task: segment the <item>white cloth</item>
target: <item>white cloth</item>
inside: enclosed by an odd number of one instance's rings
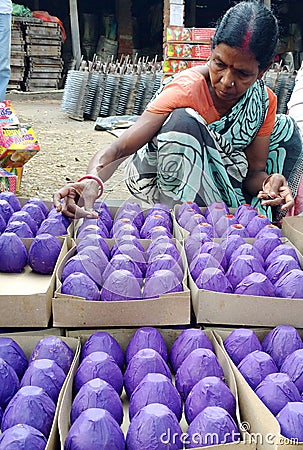
[[[0,14],[11,14],[12,12],[12,0],[0,0]]]

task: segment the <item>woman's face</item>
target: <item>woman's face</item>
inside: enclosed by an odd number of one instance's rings
[[[209,72],[213,93],[222,103],[222,101],[233,104],[239,100],[250,86],[259,78],[261,78],[264,72],[259,70],[259,64],[253,53],[247,50],[241,50],[237,48],[230,47],[220,42],[213,50],[210,58],[209,67]]]

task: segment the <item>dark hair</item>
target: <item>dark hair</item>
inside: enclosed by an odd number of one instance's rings
[[[274,58],[278,39],[278,21],[270,9],[258,1],[251,0],[249,1],[241,1],[227,11],[219,23],[214,36],[212,44],[212,48],[221,43],[223,43],[231,47],[243,49],[249,49],[255,55],[256,59],[259,63],[260,70],[265,70]]]

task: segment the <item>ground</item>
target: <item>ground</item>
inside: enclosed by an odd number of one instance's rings
[[[21,197],[38,197],[45,200],[52,200],[53,193],[68,182],[76,180],[85,174],[89,160],[97,150],[113,141],[116,137],[107,132],[93,130],[95,123],[91,121],[79,121],[71,119],[61,109],[62,91],[41,94],[35,93],[8,93],[7,98],[11,101],[21,124],[32,126],[40,144],[41,149],[24,167],[20,191],[17,193]],[[106,184],[103,199],[129,199],[129,193],[123,181],[123,169],[119,168]]]

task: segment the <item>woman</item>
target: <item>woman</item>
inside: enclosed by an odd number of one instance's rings
[[[212,44],[212,52],[208,64],[185,70],[166,81],[137,122],[110,146],[97,152],[89,163],[88,172],[94,179],[85,177],[82,181],[68,185],[57,192],[54,197],[55,206],[69,216],[94,215],[93,204],[98,194],[100,179],[106,181],[118,165],[128,157],[126,168],[126,184],[133,195],[151,203],[162,202],[171,205],[191,200],[202,206],[221,199],[231,208],[248,201],[254,205],[263,208],[270,217],[272,207],[283,215],[293,204],[303,167],[302,152],[302,140],[294,120],[284,115],[276,115],[276,96],[264,84],[262,77],[273,61],[278,37],[277,20],[268,8],[256,1],[242,1],[227,11],[217,28]],[[77,204],[80,197],[84,203],[84,210],[80,210]],[[64,197],[64,204],[59,204]]]

